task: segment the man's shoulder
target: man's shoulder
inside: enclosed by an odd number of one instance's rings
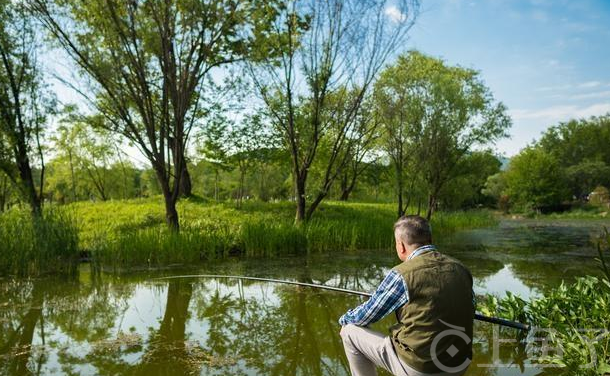
[[[470,274],[469,269],[458,259],[441,252],[435,249],[434,251],[420,255],[409,260],[404,261],[392,268],[392,270],[402,275],[411,271],[429,268],[433,267],[439,263],[450,264],[454,264],[468,272]]]

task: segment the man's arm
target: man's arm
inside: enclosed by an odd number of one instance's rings
[[[360,326],[366,326],[380,320],[400,307],[408,302],[408,292],[406,284],[401,275],[392,270],[385,278],[371,297],[365,302],[359,306],[350,310],[339,319],[339,324],[342,325],[352,324]]]

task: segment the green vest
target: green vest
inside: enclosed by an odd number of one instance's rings
[[[396,311],[398,323],[390,329],[392,341],[396,352],[404,362],[419,372],[430,373],[449,372],[449,369],[469,364],[472,354],[473,319],[475,310],[472,293],[473,280],[469,270],[457,260],[436,251],[430,251],[419,255],[402,263],[394,268],[405,280],[409,297],[408,303]],[[465,366],[456,370],[464,370]]]

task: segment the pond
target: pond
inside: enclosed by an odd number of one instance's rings
[[[361,301],[360,297],[316,289],[260,282],[179,276],[209,273],[267,277],[371,291],[397,261],[394,250],[289,257],[270,260],[232,259],[204,266],[118,274],[92,273],[88,265],[82,265],[77,279],[48,278],[33,280],[0,280],[0,374],[17,375],[33,374],[132,375],[350,375],[339,335],[338,316]],[[470,268],[475,278],[475,293],[503,295],[507,289],[524,297],[534,296],[559,283],[584,274],[596,274],[594,239],[606,223],[594,221],[520,221],[503,221],[498,227],[463,231],[438,239],[439,249],[460,259]],[[467,375],[556,375],[558,371],[549,372],[531,366],[523,347],[509,341],[515,338],[514,330],[476,322],[474,345],[475,357]],[[385,333],[392,320],[389,316],[373,328]],[[491,344],[494,336],[506,340],[496,348]]]

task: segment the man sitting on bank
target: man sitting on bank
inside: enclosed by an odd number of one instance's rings
[[[394,225],[396,252],[402,262],[391,270],[368,301],[344,314],[338,321],[342,326],[341,333],[352,376],[373,376],[377,374],[375,366],[381,366],[396,376],[463,375],[468,367],[472,358],[472,341],[473,319],[475,313],[472,276],[468,269],[458,261],[437,251],[433,244],[430,225],[424,218],[417,216],[403,216]],[[398,323],[390,328],[390,333],[387,337],[366,327],[395,311]]]

